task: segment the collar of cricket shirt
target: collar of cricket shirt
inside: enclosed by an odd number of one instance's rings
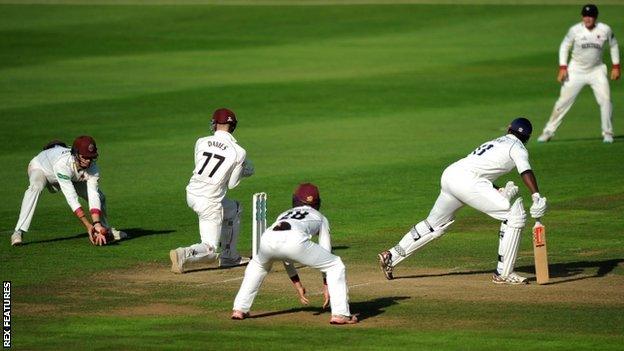
[[[214,136],[225,138],[232,141],[236,143],[237,141],[230,132],[223,131],[218,130],[214,132]]]

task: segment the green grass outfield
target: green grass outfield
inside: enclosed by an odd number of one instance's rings
[[[444,167],[489,139],[500,135],[512,117],[529,116],[539,133],[557,97],[557,50],[567,28],[579,19],[579,4],[559,1],[554,5],[517,5],[459,2],[448,4],[348,4],[307,1],[265,1],[261,7],[245,1],[179,6],[110,1],[105,5],[0,5],[0,174],[0,254],[3,280],[12,280],[13,348],[18,349],[343,349],[528,350],[561,349],[616,350],[624,345],[624,136],[624,91],[621,81],[612,84],[616,141],[612,146],[601,143],[598,108],[588,87],[580,96],[551,144],[528,143],[532,164],[550,207],[545,219],[554,285],[502,287],[490,283],[488,272],[495,267],[498,223],[472,209],[461,210],[450,232],[400,265],[396,274],[404,279],[386,282],[377,268],[376,253],[395,244],[411,226],[426,216],[439,191],[439,177]],[[345,328],[328,326],[329,313],[320,311],[320,277],[309,269],[300,270],[313,302],[301,309],[283,271],[270,273],[252,311],[258,318],[235,323],[227,318],[244,269],[201,270],[180,276],[169,274],[168,250],[197,241],[197,216],[186,206],[184,189],[193,167],[192,152],[195,139],[208,133],[210,112],[224,105],[234,110],[240,120],[235,135],[256,166],[256,174],[228,193],[246,206],[239,250],[250,252],[250,203],[253,192],[268,191],[272,218],[289,205],[291,192],[298,182],[313,181],[322,189],[323,211],[331,221],[333,244],[347,266],[353,312],[361,312],[362,324]],[[111,223],[133,234],[133,239],[103,248],[92,247],[60,194],[43,193],[24,247],[8,246],[27,181],[25,170],[29,161],[50,138],[72,139],[79,134],[92,134],[99,143],[102,186],[107,195]],[[624,41],[624,6],[599,2],[601,19]],[[531,238],[525,230],[517,270],[533,276]],[[498,181],[521,180],[514,172]],[[528,193],[521,189],[528,208]]]

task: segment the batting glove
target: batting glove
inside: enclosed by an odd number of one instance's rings
[[[505,186],[504,188],[500,188],[498,189],[501,194],[510,201],[512,199],[518,194],[519,190],[518,186],[515,185],[513,181],[508,181]]]
[[[544,197],[540,197],[542,196],[538,193],[533,193],[532,196],[533,203],[530,209],[530,213],[533,218],[538,218],[542,217],[545,213],[547,208],[547,199]]]

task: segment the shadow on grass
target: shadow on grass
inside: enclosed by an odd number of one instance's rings
[[[127,229],[123,229],[129,236],[128,238],[123,240],[124,241],[132,240],[140,237],[147,236],[165,234],[167,234],[175,232],[175,230],[167,229],[159,230],[155,230],[139,228],[129,228]]]
[[[590,261],[583,261],[560,263],[555,263],[549,264],[549,268],[550,278],[572,278],[553,281],[547,284],[557,284],[570,282],[592,278],[597,278],[602,277],[611,272],[620,264],[624,262],[624,259],[606,259],[608,260]],[[420,274],[405,276],[398,276],[393,279],[409,279],[435,277],[470,275],[476,275],[480,274],[493,273],[493,270],[476,270],[472,271],[450,272],[443,273]],[[534,265],[526,265],[524,266],[516,267],[515,271],[523,273],[535,274],[535,269]],[[586,273],[587,270],[592,270],[597,269],[596,273]],[[529,281],[536,281],[535,277],[529,277]]]
[[[624,259],[606,259],[608,260],[590,261],[582,261],[562,263],[557,263],[549,264],[549,270],[550,278],[571,278],[569,279],[563,279],[549,282],[548,284],[560,284],[592,278],[597,278],[602,277],[611,272],[620,264],[624,262]],[[517,267],[515,271],[527,273],[535,273],[535,268],[532,264],[527,266]],[[591,274],[586,274],[586,270],[593,270],[597,269],[595,273]],[[535,281],[534,277],[528,279],[531,281]]]
[[[379,315],[385,313],[386,308],[397,304],[402,300],[410,299],[412,297],[404,296],[393,296],[391,297],[386,297],[376,298],[368,301],[352,302],[350,304],[350,309],[353,314],[357,314],[359,320],[362,321]],[[319,307],[297,307],[286,310],[270,312],[252,315],[248,318],[252,319],[255,318],[264,318],[281,315],[302,312],[313,312],[314,315],[319,315],[329,311],[329,309],[323,309]]]
[[[139,237],[153,235],[162,234],[166,234],[171,233],[176,231],[174,230],[154,230],[139,228],[131,228],[127,229],[121,229],[129,235],[129,237],[121,241],[126,241],[135,239]],[[50,239],[29,241],[24,242],[22,245],[23,246],[34,244],[46,243],[64,241],[68,240],[72,240],[84,238],[88,240],[87,233],[81,233],[75,235]],[[108,245],[115,245],[119,242],[113,242]]]
[[[594,137],[573,138],[567,139],[554,139],[549,141],[549,143],[563,143],[567,142],[588,141],[597,141],[601,142],[602,140],[602,136],[596,136]],[[624,140],[624,135],[618,135],[614,136],[614,139],[619,140]]]

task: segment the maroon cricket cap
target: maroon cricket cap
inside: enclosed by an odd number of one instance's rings
[[[298,186],[295,190],[293,197],[293,201],[297,200],[300,203],[306,204],[311,206],[317,209],[320,207],[320,197],[318,187],[311,183],[303,183]]]
[[[74,141],[72,145],[72,151],[74,154],[78,154],[84,157],[89,158],[97,158],[98,156],[97,148],[95,140],[90,136],[78,136]]]

